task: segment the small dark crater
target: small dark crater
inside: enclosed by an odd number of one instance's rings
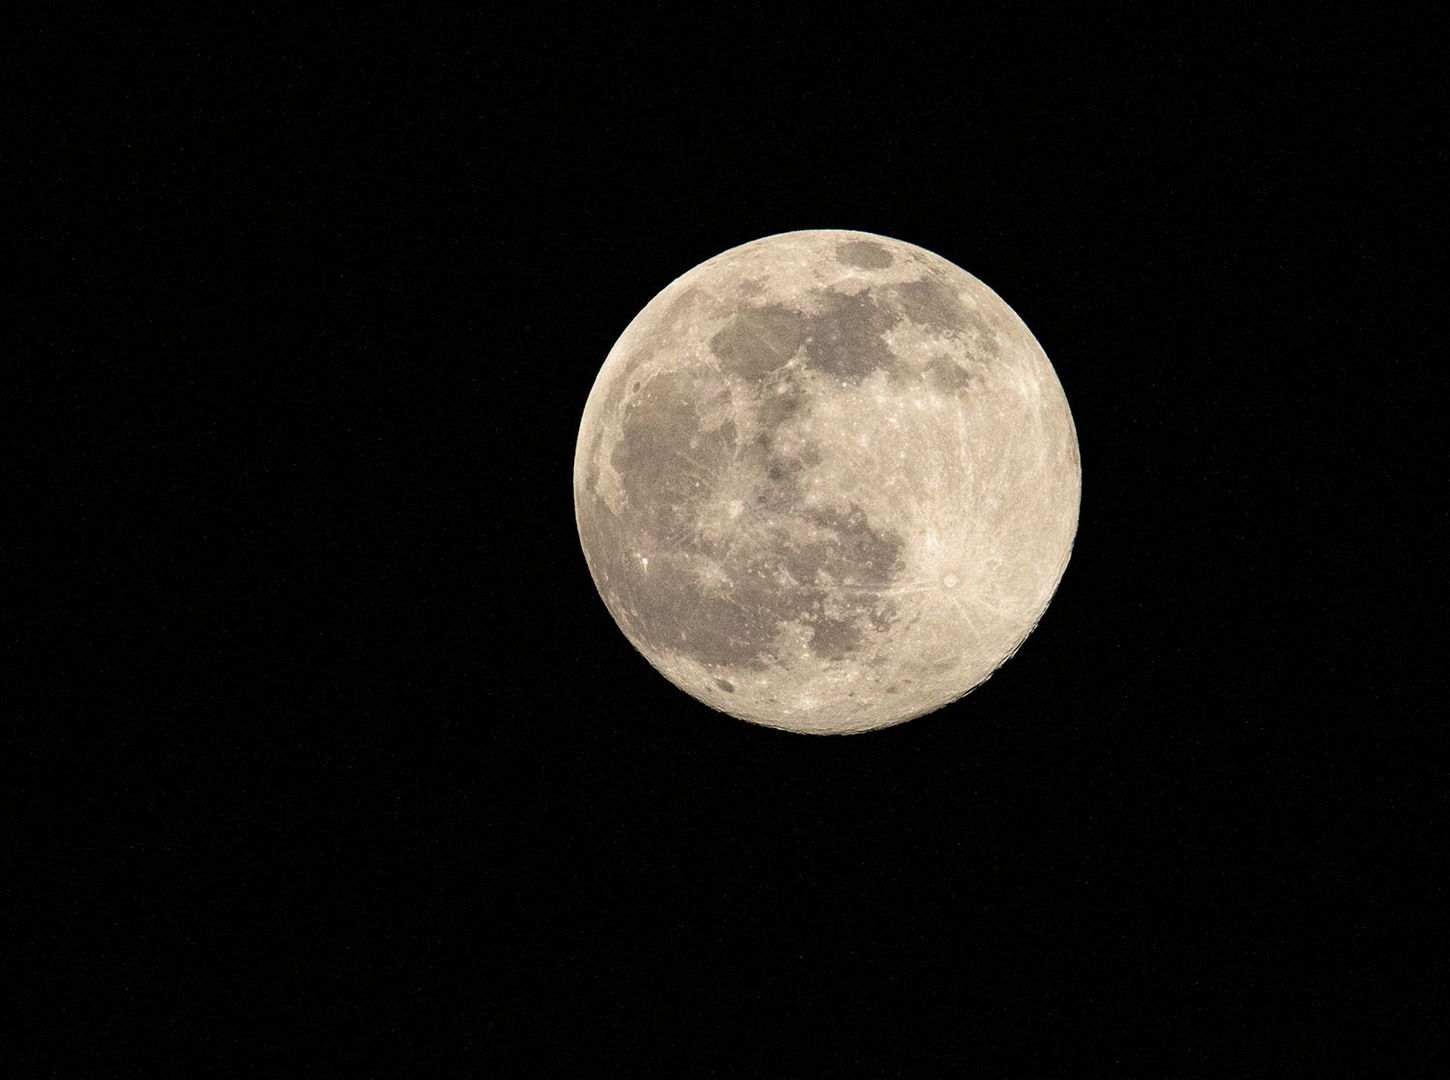
[[[896,684],[892,684],[885,688],[884,692],[888,694],[896,694],[899,690],[899,686]]]
[[[879,244],[869,241],[851,241],[839,245],[836,249],[836,258],[842,263],[866,269],[881,269],[891,266],[894,260],[888,251]]]
[[[735,689],[734,685],[727,680],[723,679],[716,679],[715,684],[718,688],[727,693],[733,693]]]
[[[630,388],[632,392],[638,392],[642,384],[638,381],[634,381]]]

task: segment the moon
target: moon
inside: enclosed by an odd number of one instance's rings
[[[1069,561],[1078,521],[1081,473],[1075,425],[1055,371],[1025,323],[985,284],[938,254],[899,240],[855,230],[805,230],[768,236],[717,254],[669,284],[631,320],[605,360],[584,407],[574,459],[574,509],[583,552],[600,596],[628,641],[669,681],[707,706],[752,723],[804,733],[843,734],[883,728],[938,710],[979,686],[1017,650],[1044,614]]]

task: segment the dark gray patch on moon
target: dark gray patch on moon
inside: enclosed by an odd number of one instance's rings
[[[659,328],[648,344],[631,352],[625,359],[619,375],[610,382],[601,411],[606,416],[616,415],[627,394],[637,393],[640,387],[639,381],[630,377],[657,352],[670,351],[676,344],[689,316],[705,304],[706,298],[698,288],[688,287],[672,300],[660,317]],[[602,424],[596,427],[587,458],[588,484],[589,490],[597,490],[600,450],[605,428]]]
[[[805,332],[803,315],[780,304],[769,304],[749,308],[733,316],[724,328],[711,338],[710,346],[726,372],[750,380],[760,379],[788,362],[800,344]]]
[[[728,461],[736,448],[735,422],[727,421],[712,431],[703,431],[699,407],[730,393],[722,384],[713,383],[700,372],[671,371],[655,375],[625,408],[623,434],[610,459],[630,503],[648,511],[654,525],[661,525],[669,507],[683,502],[695,494],[695,471],[680,467],[681,460],[692,460],[707,465]]]
[[[954,394],[967,388],[973,381],[973,376],[963,365],[946,356],[938,356],[926,365],[924,374],[929,384],[936,389],[947,394]]]
[[[853,653],[861,643],[863,633],[854,619],[828,618],[821,617],[813,623],[809,643],[812,652],[823,659],[839,660]]]
[[[883,269],[892,265],[894,261],[890,253],[879,244],[869,241],[853,241],[837,245],[836,256],[840,262],[865,269]]]
[[[811,318],[805,344],[810,366],[849,383],[858,383],[873,371],[894,367],[896,359],[882,335],[899,321],[900,315],[879,303],[867,290],[852,296],[828,288],[814,293],[824,310]]]
[[[899,284],[894,287],[898,300],[908,319],[917,324],[938,331],[960,332],[969,324],[970,316],[957,294],[952,288],[929,276],[920,280]]]
[[[867,290],[851,295],[832,289],[819,289],[810,294],[822,311],[810,315],[778,303],[751,307],[735,315],[709,342],[725,373],[749,381],[761,383],[788,363],[798,348],[804,345],[808,366],[849,383],[857,383],[877,369],[891,369],[897,361],[882,335],[900,320],[900,314]],[[783,402],[773,407],[777,413],[789,407],[789,402]]]
[[[721,678],[717,678],[714,683],[719,689],[727,693],[733,693],[735,689],[734,685],[727,680]]]
[[[770,662],[769,646],[779,622],[800,616],[800,597],[785,595],[769,580],[763,567],[721,565],[731,579],[728,596],[706,590],[699,574],[699,558],[687,550],[658,552],[649,562],[648,569],[639,569],[625,598],[634,603],[622,611],[625,621],[640,640],[656,648],[678,650],[707,665],[760,670]]]
[[[831,507],[809,507],[802,512],[805,517],[828,532],[833,542],[822,546],[817,567],[839,581],[854,585],[885,585],[892,581],[901,568],[904,541],[897,533],[872,527],[861,507],[854,504],[844,510]]]

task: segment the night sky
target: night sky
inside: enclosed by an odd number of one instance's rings
[[[9,565],[17,602],[10,885],[22,995],[7,1074],[334,1076],[1431,1076],[1443,1067],[1445,981],[1434,977],[1437,854],[1427,817],[1442,788],[1420,658],[1436,608],[1413,549],[1444,524],[1443,426],[1417,414],[1429,404],[1424,284],[1436,83],[1415,48],[1434,28],[1320,12],[1311,25],[1245,8],[1204,20],[974,7],[948,21],[891,8],[704,14],[669,8],[440,15],[393,6],[29,24],[21,30],[16,269],[38,299],[15,300],[9,455],[22,492]],[[1083,493],[1075,553],[1045,619],[1015,658],[965,700],[899,727],[841,739],[768,731],[712,711],[669,685],[629,646],[596,593],[579,547],[570,488],[578,419],[605,354],[634,315],[671,280],[717,252],[768,234],[801,228],[859,228],[929,247],[979,277],[1022,313],[1064,384],[1081,443]]]

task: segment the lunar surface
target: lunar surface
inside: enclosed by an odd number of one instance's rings
[[[885,727],[937,710],[983,683],[1020,645],[1042,617],[1068,562],[1078,520],[1081,466],[1072,416],[1053,368],[1025,324],[998,296],[969,273],[924,248],[870,233],[817,230],[773,235],[718,254],[671,283],[632,320],[606,359],[584,408],[574,465],[575,511],[582,547],[599,593],[627,639],[664,677],[708,706],[753,723],[808,733],[850,733]]]

